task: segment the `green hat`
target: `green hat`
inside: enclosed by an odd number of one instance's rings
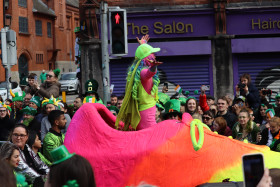
[[[22,92],[20,92],[12,93],[12,91],[9,92],[11,93],[13,94],[11,94],[13,98],[12,99],[13,102],[18,101],[23,101],[25,96],[26,95],[24,91]]]
[[[56,76],[57,77],[58,77],[60,73],[60,69],[57,69],[53,70],[53,71]]]
[[[90,79],[92,80],[88,80],[85,84],[85,89],[86,93],[97,93],[98,87],[98,82],[94,79]]]
[[[159,102],[161,102],[164,106],[166,102],[170,100],[170,98],[167,94],[160,92],[159,91],[158,96],[159,100],[158,98]]]
[[[42,101],[42,107],[43,107],[48,104],[52,104],[56,106],[58,106],[58,103],[61,101],[57,99],[52,96],[51,97],[50,99],[44,98],[46,99]]]
[[[74,32],[75,33],[80,32],[80,27],[75,27]]]
[[[58,164],[70,158],[75,155],[75,153],[71,154],[69,152],[65,146],[63,145],[60,146],[52,150],[50,153],[51,156],[53,161],[53,165]]]
[[[169,113],[176,112],[180,113],[180,108],[181,104],[179,100],[175,99],[170,99],[172,100],[167,101],[165,105],[165,113]]]
[[[279,99],[280,98],[280,94],[277,94],[275,97],[275,99]]]
[[[154,48],[151,46],[147,44],[142,44],[136,49],[135,56],[135,57],[141,60],[153,53],[160,51],[160,48]]]
[[[33,96],[30,101],[30,102],[34,102],[32,103],[36,104],[37,107],[40,107],[41,103],[40,98],[39,96]]]
[[[196,100],[196,98],[192,96],[189,96],[187,99],[187,100],[192,99]]]
[[[240,96],[236,98],[236,102],[237,100],[241,100],[243,102],[247,101],[245,100],[247,99],[243,96]]]
[[[156,103],[156,107],[161,110],[164,110],[164,108],[160,103]]]
[[[179,97],[179,101],[181,102],[181,105],[185,105],[187,100],[187,99],[183,97]]]
[[[0,109],[2,107],[8,109],[11,113],[12,110],[10,106],[5,104],[0,101]]]
[[[266,114],[269,113],[273,115],[272,117],[275,116],[275,112],[274,109],[267,109],[265,112]]]
[[[110,110],[112,113],[112,111],[117,113],[118,115],[119,111],[119,110],[116,106],[112,105],[111,106],[107,106],[108,110]]]
[[[30,115],[35,116],[37,112],[37,110],[31,107],[27,106],[21,110],[19,111],[22,112],[23,114],[27,114]]]

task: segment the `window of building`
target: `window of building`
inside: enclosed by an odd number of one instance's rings
[[[62,0],[59,0],[59,17],[58,15],[59,23],[59,27],[63,27],[63,16],[62,11],[63,13],[62,9],[63,11],[63,5]]]
[[[36,52],[36,63],[40,64],[44,63],[43,54],[42,52],[38,52],[37,54]]]
[[[18,0],[18,4],[19,6],[27,8],[27,0]]]
[[[48,37],[52,37],[51,30],[51,23],[49,22],[47,22],[47,35]]]
[[[42,36],[42,21],[38,20],[35,21],[35,28],[37,37],[38,36]]]
[[[19,32],[22,33],[28,33],[28,19],[25,17],[19,17]]]
[[[70,18],[67,18],[67,29],[70,30],[71,29],[70,24]]]

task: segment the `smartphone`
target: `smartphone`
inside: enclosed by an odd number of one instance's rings
[[[164,83],[164,85],[168,90],[168,83]]]
[[[256,187],[259,182],[261,179],[264,173],[264,163],[263,154],[259,153],[255,153],[257,154],[247,154],[242,156],[243,170],[244,183],[244,187]]]
[[[209,90],[210,90],[210,86],[208,85],[204,85],[203,87],[202,85],[202,90],[206,90],[204,91]]]
[[[37,81],[37,75],[34,76],[35,81]]]

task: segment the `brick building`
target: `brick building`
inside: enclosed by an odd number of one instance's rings
[[[35,0],[31,1],[27,0],[9,0],[9,7],[6,13],[12,15],[12,23],[10,28],[17,32],[17,52],[18,64],[12,67],[12,71],[11,76],[13,81],[19,81],[20,76],[27,75],[31,72],[33,72],[39,75],[43,69],[48,70],[60,67],[62,72],[75,71],[76,66],[74,63],[74,43],[75,39],[74,30],[75,26],[78,26],[79,20],[79,8],[78,0]],[[5,73],[1,73],[4,71],[2,65],[0,68],[0,81],[4,81],[5,77]]]

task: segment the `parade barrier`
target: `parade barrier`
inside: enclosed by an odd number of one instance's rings
[[[64,144],[71,153],[79,154],[88,159],[92,166],[95,174],[96,185],[100,187],[119,186],[119,187],[130,186],[135,186],[144,181],[149,184],[162,187],[179,186],[195,186],[209,182],[221,182],[228,177],[232,181],[243,181],[241,158],[243,154],[260,152],[263,153],[266,167],[271,168],[280,168],[280,153],[271,151],[268,146],[259,146],[235,140],[212,132],[204,125],[195,120],[187,113],[183,114],[182,121],[168,120],[161,122],[156,125],[146,129],[138,131],[121,131],[114,129],[115,120],[116,118],[104,105],[96,103],[86,103],[77,111],[72,120],[67,131]]]

